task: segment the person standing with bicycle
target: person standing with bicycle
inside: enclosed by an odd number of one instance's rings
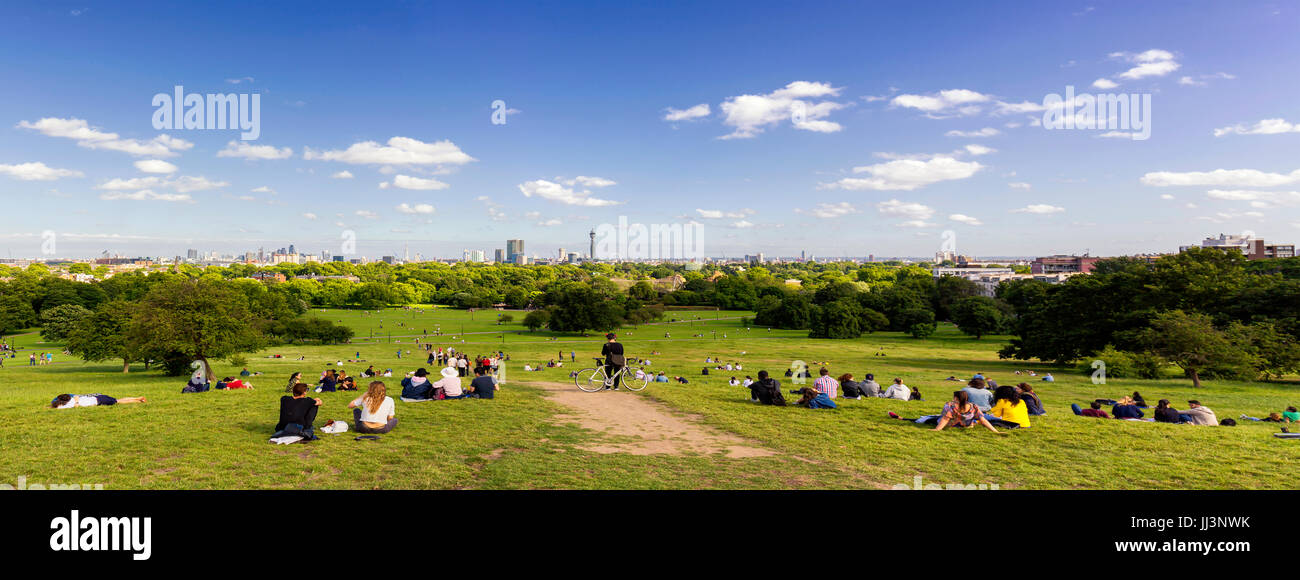
[[[602,346],[601,355],[604,360],[604,364],[607,377],[605,381],[605,389],[616,388],[614,376],[626,363],[623,345],[617,341],[617,335],[613,332],[606,334],[607,342]]]

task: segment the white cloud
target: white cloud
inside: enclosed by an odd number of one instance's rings
[[[793,128],[818,132],[837,132],[843,128],[840,124],[825,120],[831,113],[848,105],[826,100],[814,102],[814,99],[838,96],[841,90],[826,83],[802,81],[793,81],[783,88],[764,95],[741,95],[727,98],[720,106],[723,116],[723,123],[734,128],[733,132],[720,138],[724,139],[751,138],[761,133],[768,127],[790,119]]]
[[[547,227],[551,227],[558,226],[563,224],[562,220],[555,218],[550,219],[537,222],[537,226]]]
[[[116,178],[96,186],[96,189],[115,191],[123,191],[140,190],[154,188],[169,188],[181,193],[185,193],[215,189],[228,186],[228,182],[215,181],[202,177],[184,176],[174,179],[169,179],[151,176],[151,177],[132,178],[126,179]]]
[[[952,214],[947,217],[953,221],[970,225],[977,226],[982,225],[982,222],[978,219],[974,217],[962,214]]]
[[[1174,200],[1175,198],[1176,197],[1170,194],[1162,194],[1159,199],[1166,200]]]
[[[178,166],[165,161],[154,159],[148,160],[142,160],[134,162],[134,166],[140,171],[145,173],[160,174],[169,174],[178,171]]]
[[[229,141],[226,148],[217,153],[217,157],[227,157],[242,158],[248,160],[270,160],[287,159],[293,155],[292,149],[288,147],[281,149],[268,145],[253,145],[243,141]]]
[[[798,213],[805,213],[818,218],[827,219],[841,217],[847,215],[858,213],[857,209],[847,202],[840,202],[835,204],[827,203],[821,203],[809,211],[798,207],[795,211]]]
[[[1119,79],[1134,80],[1155,76],[1163,76],[1180,69],[1180,64],[1175,59],[1174,55],[1168,51],[1157,49],[1151,49],[1138,54],[1114,53],[1110,56],[1118,57],[1134,65],[1133,67],[1119,74]]]
[[[355,177],[350,171],[344,170],[335,173],[331,175],[331,178],[336,179],[352,179]]]
[[[754,227],[754,224],[748,221],[743,220],[731,223],[731,227],[738,229],[745,229]]]
[[[170,157],[178,155],[177,151],[189,150],[194,144],[181,139],[162,134],[150,141],[142,141],[134,139],[123,139],[117,134],[90,127],[85,120],[72,118],[42,118],[35,122],[20,121],[18,127],[34,130],[51,137],[64,138],[75,140],[79,146],[91,149],[101,149],[118,151],[137,156]]]
[[[598,177],[578,176],[572,179],[564,179],[557,176],[556,180],[564,185],[573,186],[580,185],[586,187],[599,188],[617,185],[617,182],[609,179]]]
[[[1001,132],[997,129],[992,127],[987,127],[973,131],[968,131],[952,130],[945,133],[945,136],[950,137],[959,137],[970,138],[989,137],[998,135]]]
[[[1291,123],[1280,118],[1273,118],[1259,121],[1250,126],[1238,125],[1214,129],[1213,133],[1215,137],[1231,134],[1251,135],[1266,134],[1300,133],[1300,123]]]
[[[358,216],[367,219],[374,219],[378,218],[378,214],[374,212],[367,210],[358,210],[353,213]]]
[[[1099,78],[1092,83],[1092,87],[1099,89],[1106,90],[1115,88],[1119,86],[1117,83],[1106,78]]]
[[[16,179],[27,181],[50,181],[65,177],[83,177],[84,175],[81,171],[64,169],[52,168],[40,162],[32,162],[14,165],[0,164],[0,174],[4,174]]]
[[[105,193],[98,196],[103,200],[123,200],[146,201],[181,202],[186,203],[195,203],[190,195],[186,194],[159,194],[147,189],[133,192],[121,192],[117,191]]]
[[[455,166],[466,164],[477,160],[462,151],[452,142],[448,140],[429,143],[406,137],[393,137],[384,145],[371,141],[355,143],[344,150],[315,151],[309,148],[304,149],[303,158],[307,160],[337,161],[350,164],[410,166],[414,165]]]
[[[1012,210],[1012,213],[1046,214],[1050,214],[1063,212],[1064,208],[1047,204],[1032,204],[1025,207]]]
[[[965,150],[972,155],[979,156],[994,153],[998,150],[988,147],[975,144],[965,145]]]
[[[909,218],[916,220],[923,220],[928,219],[933,216],[935,210],[922,204],[911,202],[905,202],[895,199],[891,199],[884,202],[880,202],[876,204],[877,209],[880,213],[885,215]]]
[[[1233,201],[1249,201],[1251,206],[1257,208],[1271,208],[1279,206],[1293,206],[1300,205],[1300,191],[1268,191],[1246,190],[1224,190],[1214,189],[1207,192],[1207,196],[1214,199]]]
[[[710,219],[721,219],[725,218],[738,219],[744,218],[755,213],[753,209],[746,208],[739,211],[735,211],[729,212],[721,210],[706,210],[697,208],[696,211],[701,218]]]
[[[965,89],[950,89],[927,95],[917,94],[902,94],[893,98],[890,102],[892,106],[916,109],[936,118],[957,115],[970,115],[978,113],[981,109],[981,105],[993,99],[989,96],[975,91]]]
[[[535,196],[548,200],[564,204],[591,207],[617,205],[619,202],[591,197],[591,192],[587,190],[578,191],[571,186],[567,187],[562,183],[558,183],[546,180],[532,180],[518,185],[519,190],[526,198]],[[607,181],[600,178],[587,178],[596,180]]]
[[[1008,186],[1015,189],[1019,189],[1028,190],[1032,188],[1032,184],[1025,182],[1012,182],[1007,184]]]
[[[702,103],[685,109],[666,108],[666,113],[662,119],[670,122],[687,121],[702,118],[708,116],[711,112],[710,106],[706,103]]]
[[[254,82],[254,78],[249,76],[245,76],[245,77],[226,79],[226,83],[233,84],[250,83]]]
[[[1288,174],[1271,173],[1252,169],[1237,169],[1233,170],[1217,169],[1209,172],[1149,172],[1140,179],[1144,185],[1161,187],[1170,186],[1206,186],[1226,188],[1243,188],[1274,187],[1300,183],[1300,168]]]
[[[250,191],[257,193],[268,193],[272,194],[277,193],[273,189],[268,186],[261,186]]]
[[[435,213],[435,209],[433,205],[427,204],[420,204],[410,205],[405,203],[396,206],[397,211],[404,214],[431,214]]]
[[[913,228],[918,228],[935,227],[937,224],[924,221],[925,220],[909,220],[897,223],[897,227]]]
[[[947,156],[938,156],[928,160],[900,159],[879,164],[852,168],[853,172],[871,174],[870,178],[845,178],[835,182],[821,184],[821,188],[836,188],[850,190],[912,190],[942,181],[965,179],[971,177],[984,166],[976,162],[963,162]]]
[[[309,212],[301,214],[303,218],[310,220],[314,220],[318,219],[318,218],[317,214]]]
[[[378,186],[382,189],[387,189],[393,187],[410,190],[439,190],[451,187],[447,183],[431,178],[419,178],[400,174],[395,176],[392,182],[383,182]]]

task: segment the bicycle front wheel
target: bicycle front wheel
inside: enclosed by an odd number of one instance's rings
[[[585,392],[596,392],[605,389],[606,375],[602,367],[581,370],[575,378],[575,385],[581,390]]]
[[[649,382],[649,374],[643,372],[639,380],[636,375],[638,368],[628,367],[624,371],[621,377],[621,386],[632,391],[640,391],[646,388]]]

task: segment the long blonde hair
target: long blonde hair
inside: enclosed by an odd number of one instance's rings
[[[374,381],[369,384],[369,388],[363,398],[363,402],[366,406],[368,410],[372,414],[378,412],[386,397],[386,387],[382,381]]]

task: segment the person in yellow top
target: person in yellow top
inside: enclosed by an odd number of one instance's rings
[[[1006,421],[1017,423],[1023,428],[1030,427],[1028,407],[1020,398],[1020,394],[1014,386],[999,386],[995,392],[994,397],[994,404],[990,411],[991,415]]]

